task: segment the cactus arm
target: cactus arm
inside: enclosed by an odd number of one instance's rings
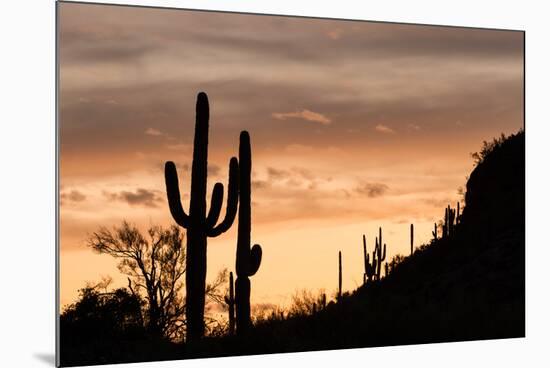
[[[206,227],[209,229],[214,227],[218,220],[221,210],[223,199],[223,190],[224,188],[222,183],[216,183],[213,188],[211,200],[210,207],[206,221]]]
[[[176,166],[173,162],[169,161],[165,163],[165,179],[167,195],[169,206],[170,211],[175,221],[181,226],[188,229],[189,223],[189,216],[185,212],[181,204],[181,198],[179,188],[178,178]]]
[[[382,261],[384,261],[386,258],[386,243],[384,243],[382,255],[380,259]]]
[[[238,202],[239,180],[238,181],[239,167],[237,158],[233,157],[230,161],[229,168],[228,193],[226,212],[225,216],[221,223],[215,226],[215,220],[207,232],[209,237],[215,237],[227,231],[232,225],[237,214]]]
[[[250,252],[249,265],[248,276],[253,276],[258,270],[259,269],[262,257],[262,249],[260,245],[258,244],[254,244],[251,249]]]

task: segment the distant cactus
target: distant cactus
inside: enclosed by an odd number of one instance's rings
[[[434,223],[434,230],[432,231],[432,235],[435,241],[437,241],[438,237],[437,236],[437,223]]]
[[[380,275],[382,266],[382,262],[385,261],[386,257],[386,244],[382,242],[382,230],[380,226],[379,231],[379,238],[378,236],[375,252],[376,250],[376,259],[377,263],[376,270],[376,279],[380,281]],[[382,247],[382,243],[383,245],[383,250]]]
[[[239,156],[239,201],[238,226],[236,261],[236,269],[237,277],[235,285],[236,289],[236,320],[237,334],[245,334],[251,326],[250,305],[250,295],[251,287],[249,277],[254,275],[259,268],[262,256],[262,249],[258,243],[250,248],[251,238],[251,154],[250,138],[248,132],[244,131],[240,133]]]
[[[338,258],[338,268],[339,272],[338,279],[338,289],[337,300],[340,301],[342,296],[342,255],[341,251],[339,251]]]
[[[448,220],[449,216],[448,212],[448,208],[449,207],[445,208],[445,212],[444,221],[442,227],[442,238],[446,238],[448,234]]]
[[[235,331],[235,306],[234,287],[234,283],[233,274],[234,273],[230,272],[229,283],[229,295],[224,297],[225,301],[225,302],[228,306],[229,320],[229,333],[230,335],[234,335]]]
[[[456,219],[456,225],[458,225],[460,216],[460,202],[457,202]]]
[[[320,305],[321,303],[321,307],[323,310],[326,306],[326,294],[324,293],[322,293],[321,298]]]
[[[364,267],[364,275],[363,280],[364,284],[365,284],[372,281],[373,277],[375,274],[376,261],[375,260],[375,253],[373,253],[373,259],[371,264],[369,257],[369,254],[367,250],[366,240],[366,236],[364,234],[363,236],[363,245]]]
[[[389,266],[387,262],[385,264],[385,272],[384,276],[387,277],[389,274]]]
[[[197,95],[195,130],[191,182],[191,189],[189,214],[185,213],[181,203],[178,177],[175,164],[169,160],[165,165],[165,178],[167,195],[170,211],[176,223],[187,229],[186,282],[186,340],[190,342],[200,339],[204,334],[204,316],[207,256],[207,237],[216,237],[228,230],[233,223],[237,211],[238,199],[238,162],[235,157],[231,158],[229,166],[229,176],[227,206],[225,217],[223,221],[217,225],[223,201],[223,184],[216,183],[213,189],[208,216],[206,212],[207,166],[208,146],[209,112],[208,96],[202,92]]]
[[[455,218],[456,212],[454,209],[450,208],[450,204],[448,207],[448,235],[451,236],[454,232],[455,222]]]
[[[413,250],[414,236],[414,226],[412,223],[410,226],[410,249],[411,255],[413,254]]]

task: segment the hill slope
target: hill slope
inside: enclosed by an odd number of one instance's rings
[[[466,185],[465,208],[454,234],[446,239],[440,239],[418,249],[413,255],[404,259],[388,276],[377,283],[361,287],[338,303],[331,303],[323,310],[312,315],[279,320],[266,321],[257,325],[251,336],[245,339],[234,338],[214,339],[191,355],[203,356],[264,353],[423,343],[519,337],[525,336],[525,159],[524,132],[496,141],[486,146]]]

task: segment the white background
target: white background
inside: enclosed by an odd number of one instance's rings
[[[548,145],[549,133],[548,124],[550,48],[549,34],[550,14],[543,1],[433,1],[415,0],[366,2],[341,0],[323,3],[303,0],[225,1],[129,1],[134,4],[280,14],[468,26],[522,29],[527,31],[526,46],[527,210],[527,338],[499,341],[362,349],[326,352],[140,364],[132,367],[175,367],[254,366],[277,367],[291,365],[324,366],[340,365],[430,367],[489,367],[548,366],[550,295],[548,214]],[[55,167],[54,122],[54,50],[55,4],[53,0],[13,0],[2,2],[0,13],[0,149],[1,167],[0,186],[0,367],[53,366],[54,342],[54,247],[55,238],[54,171]]]

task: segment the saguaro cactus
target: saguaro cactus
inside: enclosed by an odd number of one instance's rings
[[[456,225],[458,225],[460,216],[460,202],[457,202],[456,217]]]
[[[448,208],[449,207],[445,208],[445,214],[443,223],[442,228],[442,238],[446,238],[448,234],[448,227],[449,217]]]
[[[230,335],[234,335],[235,331],[235,306],[234,287],[234,283],[233,274],[234,273],[230,272],[229,283],[229,295],[224,297],[225,301],[225,302],[228,306],[229,320],[229,333]]]
[[[414,226],[412,223],[410,226],[410,248],[411,256],[413,253],[414,233]]]
[[[240,133],[239,156],[239,192],[238,233],[236,257],[236,267],[237,277],[235,286],[236,288],[236,322],[238,334],[244,334],[249,328],[251,324],[250,307],[250,293],[251,289],[249,277],[254,275],[259,268],[262,256],[262,250],[259,244],[255,244],[250,248],[251,238],[251,153],[250,138],[248,132],[244,131]]]
[[[379,235],[376,248],[376,259],[377,263],[376,270],[376,280],[380,280],[381,269],[382,267],[382,263],[386,258],[386,244],[382,242],[382,230],[380,226],[379,231]],[[383,245],[383,251],[382,248],[382,243]]]
[[[168,161],[165,165],[165,178],[167,195],[170,211],[176,223],[187,229],[186,282],[186,341],[192,342],[201,338],[204,334],[204,316],[206,275],[207,237],[216,237],[228,230],[233,223],[237,211],[238,197],[238,162],[235,157],[231,158],[229,166],[229,176],[227,206],[225,218],[217,225],[222,205],[224,188],[222,183],[215,183],[213,190],[208,215],[206,211],[207,168],[209,116],[208,96],[202,92],[197,95],[195,130],[191,182],[191,189],[189,215],[184,211],[181,202],[177,171],[174,162]]]
[[[369,253],[367,252],[366,237],[367,236],[363,235],[363,245],[364,267],[364,284],[368,282],[371,282],[373,277],[375,274],[376,263],[375,252],[373,252],[373,256],[372,265],[369,258]]]
[[[437,236],[437,223],[434,223],[434,229],[432,233],[433,236],[435,241],[437,241],[438,237]]]
[[[339,272],[338,281],[338,292],[337,299],[338,301],[341,300],[342,294],[342,256],[341,251],[339,251],[338,256],[338,268]]]

